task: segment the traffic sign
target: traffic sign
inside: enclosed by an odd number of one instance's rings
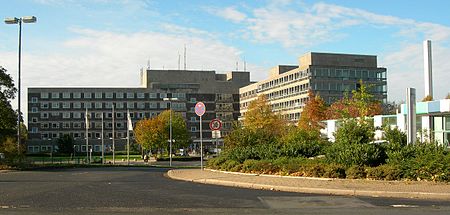
[[[211,121],[209,125],[211,130],[215,131],[216,130],[220,130],[222,126],[222,122],[218,119],[215,119],[211,120]]]
[[[205,106],[203,102],[198,102],[197,104],[196,102],[195,109],[195,113],[199,116],[200,116],[201,118],[202,114],[203,116],[206,110]]]

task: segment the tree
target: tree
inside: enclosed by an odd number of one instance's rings
[[[327,119],[353,118],[359,117],[361,118],[377,115],[382,113],[382,109],[381,104],[369,91],[371,86],[367,86],[360,80],[358,89],[352,91],[352,97],[350,98],[345,94],[344,98],[332,104],[327,111]]]
[[[428,95],[422,99],[422,102],[433,101],[433,97],[430,95]]]
[[[62,137],[58,138],[57,142],[58,146],[58,152],[60,153],[64,153],[68,154],[72,152],[73,150],[74,144],[74,140],[72,136],[68,134],[64,134]]]
[[[16,134],[17,124],[17,114],[12,108],[10,101],[15,98],[15,94],[17,90],[14,86],[14,84],[11,76],[6,73],[6,69],[0,67],[0,142],[5,141],[7,137],[11,137]]]
[[[188,146],[191,142],[190,136],[188,131],[187,129],[186,122],[180,113],[175,112],[171,110],[166,110],[159,114],[158,117],[162,120],[165,125],[164,132],[167,141],[168,140],[170,139],[170,112],[172,112],[172,137],[174,141],[172,146],[176,149],[179,148],[183,148]],[[166,149],[168,149],[170,145],[166,144]]]
[[[322,98],[318,95],[314,95],[314,93],[310,90],[308,93],[308,98],[309,98],[301,114],[298,124],[299,127],[308,130],[321,130],[319,129],[323,127],[320,124],[321,121],[325,120],[326,116],[325,114],[326,112],[326,107],[325,103]]]
[[[136,142],[146,149],[150,150],[154,150],[161,151],[161,149],[169,149],[168,141],[170,136],[169,133],[170,119],[170,110],[162,112],[156,117],[149,119],[144,119],[137,122],[134,131]],[[191,143],[191,141],[184,118],[178,113],[172,112],[172,132],[174,141],[173,144],[173,148],[181,148],[185,147]]]
[[[446,99],[450,99],[450,94],[449,92],[445,98]]]
[[[153,150],[161,149],[162,146],[166,141],[164,134],[164,130],[165,126],[161,119],[158,117],[148,119],[143,119],[137,122],[134,130],[135,138],[136,142],[141,145],[144,149]]]
[[[245,113],[245,117],[243,121],[243,126],[251,130],[261,130],[270,134],[275,135],[279,135],[283,133],[285,123],[281,120],[279,116],[272,112],[272,108],[271,108],[265,95],[260,95],[254,100],[249,104],[247,112]]]

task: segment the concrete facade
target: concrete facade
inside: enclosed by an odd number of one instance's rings
[[[240,108],[241,118],[245,116],[249,103],[259,95],[263,94],[267,96],[273,110],[282,116],[283,118],[292,122],[296,122],[299,118],[303,108],[308,99],[308,90],[312,90],[315,94],[319,94],[323,98],[326,103],[330,104],[342,98],[346,92],[351,92],[359,87],[359,79],[365,83],[373,86],[372,91],[376,99],[385,102],[387,99],[387,87],[386,68],[377,67],[377,57],[370,55],[337,54],[327,53],[318,53],[312,52],[299,57],[299,66],[291,65],[280,65],[273,68],[269,71],[269,78],[239,89],[240,99]]]
[[[56,139],[67,133],[76,139],[77,145],[75,151],[85,151],[85,113],[87,108],[90,121],[90,128],[88,134],[89,142],[94,151],[100,151],[101,126],[101,115],[104,114],[104,132],[106,151],[111,150],[112,140],[112,127],[115,126],[115,140],[116,150],[123,150],[126,142],[126,113],[128,109],[133,123],[141,119],[154,117],[161,112],[170,108],[169,101],[163,101],[163,98],[177,98],[177,101],[172,101],[172,110],[181,113],[186,120],[188,129],[195,144],[200,136],[199,125],[199,118],[194,111],[195,104],[200,101],[206,104],[206,114],[202,117],[203,137],[206,145],[212,142],[209,121],[217,117],[223,121],[222,135],[226,135],[230,131],[233,121],[237,120],[239,113],[239,88],[248,85],[250,81],[249,72],[242,72],[236,71],[225,74],[218,74],[214,71],[172,70],[154,70],[149,69],[141,71],[141,87],[103,88],[96,87],[90,88],[81,87],[47,88],[34,87],[28,88],[28,117],[29,139],[28,152],[34,152],[49,151],[54,147]],[[112,125],[112,108],[113,104],[115,108],[115,125]]]

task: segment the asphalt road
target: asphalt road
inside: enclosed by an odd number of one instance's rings
[[[172,180],[164,176],[168,169],[154,168],[95,168],[29,171],[0,173],[0,214],[120,214],[124,213],[131,214],[255,214],[381,214],[450,214],[450,202],[428,201],[409,199],[396,199],[361,197],[329,196],[309,194],[304,194],[245,189],[208,185]]]

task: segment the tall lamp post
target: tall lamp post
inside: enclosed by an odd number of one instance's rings
[[[26,17],[17,18],[15,17],[5,18],[4,22],[7,24],[17,24],[19,25],[18,46],[18,103],[17,132],[17,145],[18,153],[20,153],[20,138],[21,134],[20,130],[21,114],[21,39],[22,23],[35,23],[38,19],[34,16],[24,16]]]
[[[177,98],[163,98],[164,101],[169,101],[169,108],[170,112],[169,119],[170,128],[169,129],[169,143],[170,141],[169,148],[169,165],[171,168],[172,164],[172,144],[173,140],[172,135],[172,101],[176,101],[179,99]]]

